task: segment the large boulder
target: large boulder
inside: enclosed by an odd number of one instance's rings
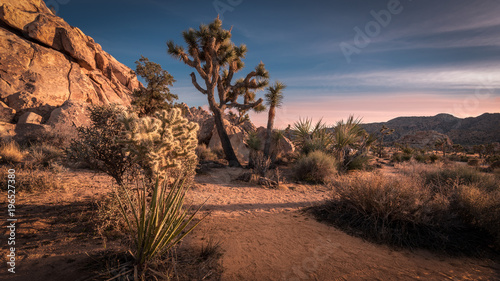
[[[295,147],[290,139],[289,140],[286,136],[282,136],[279,138],[279,142],[276,142],[276,140],[272,140],[271,143],[270,151],[271,155],[285,154],[292,153],[295,151]],[[264,150],[265,142],[265,141],[267,137],[267,129],[263,127],[260,127],[256,129],[257,136],[261,139],[261,145],[260,150]]]
[[[13,119],[16,113],[17,112],[13,109],[9,107],[4,103],[1,100],[0,102],[0,122],[11,122]]]
[[[231,144],[236,155],[240,161],[248,161],[249,154],[249,150],[245,143],[246,138],[247,140],[248,135],[245,131],[240,128],[236,126],[231,125],[229,121],[223,120],[225,128],[230,140]],[[212,132],[212,137],[207,147],[213,150],[222,149],[221,141],[216,128],[214,128]]]
[[[53,15],[42,0],[1,0],[0,5],[0,114],[0,121],[7,122],[17,122],[20,116],[27,112],[32,112],[42,116],[41,126],[45,124],[51,116],[53,111],[57,110],[67,102],[76,102],[70,104],[107,104],[114,103],[124,105],[130,105],[130,94],[141,85],[133,71],[102,50],[101,46],[79,29],[71,26],[61,18]],[[52,118],[51,125],[55,126],[57,122]]]

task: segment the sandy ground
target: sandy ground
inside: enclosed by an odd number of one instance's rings
[[[183,243],[197,248],[208,240],[221,243],[223,255],[222,260],[223,269],[222,280],[500,280],[500,262],[486,259],[448,257],[423,251],[395,250],[383,245],[376,245],[348,235],[332,227],[316,221],[301,209],[320,203],[329,197],[329,191],[326,187],[295,184],[287,184],[277,189],[267,189],[234,180],[244,170],[233,168],[214,169],[207,175],[197,176],[195,186],[188,192],[187,201],[199,204],[206,202],[200,215],[207,217]],[[102,174],[96,175],[87,171],[72,171],[61,175],[66,190],[22,195],[19,200],[18,261],[15,275],[7,274],[4,265],[0,280],[83,280],[89,277],[90,271],[86,266],[93,255],[111,249],[121,249],[119,242],[108,242],[105,250],[102,238],[89,236],[88,231],[93,226],[84,223],[89,211],[89,204],[97,197],[111,190],[112,179]],[[2,248],[2,264],[5,264],[6,250]]]

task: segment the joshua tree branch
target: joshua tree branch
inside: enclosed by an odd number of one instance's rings
[[[207,95],[208,92],[199,85],[196,80],[196,76],[194,72],[193,72],[189,75],[191,76],[193,85],[195,86],[197,90],[206,95]]]
[[[253,103],[244,104],[236,103],[238,102],[233,102],[227,105],[230,108],[236,108],[239,110],[247,110],[255,107],[259,105],[264,101],[262,100],[264,99],[260,98],[258,100]]]

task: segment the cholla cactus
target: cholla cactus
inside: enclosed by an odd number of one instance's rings
[[[190,122],[182,116],[181,109],[175,108],[168,111],[164,110],[155,113],[155,117],[147,117],[139,118],[136,113],[124,113],[119,120],[124,124],[125,130],[123,133],[122,140],[126,145],[126,150],[134,161],[143,168],[147,176],[151,178],[158,176],[163,179],[165,170],[175,168],[186,172],[186,169],[194,169],[194,163],[196,163],[196,159],[195,149],[197,145],[197,134],[199,127],[197,123]]]

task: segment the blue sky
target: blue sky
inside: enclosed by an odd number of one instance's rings
[[[362,117],[365,122],[385,121],[398,116],[428,116],[440,113],[449,113],[459,117],[477,116],[485,112],[500,112],[500,1],[422,0],[281,1],[219,0],[162,1],[158,0],[132,1],[128,0],[45,0],[48,4],[57,2],[58,15],[90,36],[119,61],[134,69],[136,61],[143,55],[160,64],[178,80],[171,89],[181,100],[191,106],[204,106],[207,100],[191,84],[189,74],[194,70],[166,54],[166,40],[173,40],[178,44],[184,44],[180,32],[191,27],[196,28],[202,23],[210,23],[220,12],[225,28],[232,27],[233,41],[238,45],[244,43],[249,47],[242,76],[252,70],[260,61],[264,62],[271,75],[271,81],[279,80],[288,85],[283,106],[277,113],[277,125],[282,126],[295,122],[300,117],[321,118],[329,124],[352,115]],[[266,114],[253,115],[256,124],[265,124]]]

